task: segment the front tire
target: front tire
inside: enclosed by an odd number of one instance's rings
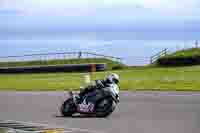
[[[65,101],[64,102],[61,106],[60,111],[63,116],[67,117],[72,116],[75,112],[76,114],[76,106],[72,98],[71,98],[69,99],[68,99]]]
[[[96,117],[107,117],[115,110],[116,106],[116,104],[111,97],[107,98],[106,98],[99,101],[96,105],[95,111],[96,113]]]

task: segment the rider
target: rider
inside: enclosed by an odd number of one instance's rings
[[[100,80],[95,80],[95,85],[90,85],[85,88],[86,89],[81,90],[77,98],[80,100],[78,101],[82,101],[82,98],[86,93],[94,91],[96,89],[100,89],[100,90],[105,87],[107,87],[112,84],[118,84],[119,82],[119,75],[118,75],[114,73],[113,73],[109,75],[104,79]]]

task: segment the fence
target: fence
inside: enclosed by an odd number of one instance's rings
[[[174,52],[188,49],[193,48],[200,48],[199,45],[198,41],[196,40],[194,43],[194,45],[185,45],[185,43],[182,47],[180,46],[176,46],[172,49],[173,48],[166,48],[154,55],[150,57],[150,63],[152,64],[158,59],[161,57]]]
[[[170,53],[180,50],[182,50],[190,48],[199,48],[199,44],[198,41],[195,41],[193,46],[190,41],[187,46],[186,43],[181,43],[184,45],[174,45],[174,46],[170,48],[170,47],[164,49],[156,54],[152,56],[150,54],[147,56],[134,56],[136,55],[130,56],[123,56],[123,58],[111,56],[89,52],[77,51],[79,52],[72,52],[54,53],[46,53],[34,54],[30,54],[18,56],[6,56],[0,57],[0,62],[22,61],[30,61],[37,60],[42,61],[58,59],[72,59],[91,58],[104,58],[119,62],[125,64],[126,64],[129,66],[133,66],[137,65],[141,66],[150,64],[154,63],[157,59]]]
[[[63,59],[75,59],[92,58],[104,58],[119,62],[121,63],[122,62],[122,58],[112,56],[108,56],[100,54],[88,52],[83,52],[79,51],[81,52],[72,52],[56,53],[47,53],[33,54],[29,54],[17,56],[4,56],[0,57],[0,62],[4,62],[21,61],[28,61],[41,60],[39,61],[46,60]]]
[[[168,52],[168,49],[166,47],[165,49],[154,55],[150,57],[150,63],[152,64],[158,59],[163,56],[166,56]]]

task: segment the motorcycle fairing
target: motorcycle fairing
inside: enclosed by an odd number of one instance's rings
[[[92,113],[94,110],[94,104],[92,102],[88,102],[87,104],[86,99],[84,99],[83,103],[82,103],[77,106],[77,110],[80,112],[85,113]]]
[[[99,100],[97,99],[103,96],[101,95],[100,94],[98,90],[93,90],[95,91],[90,92],[83,97],[84,100],[83,101],[81,104],[78,104],[77,109],[79,112],[84,113],[93,113],[96,101]]]
[[[110,86],[107,88],[102,88],[102,90],[95,90],[86,94],[83,97],[84,100],[83,101],[81,104],[78,104],[78,108],[77,108],[79,112],[86,113],[93,113],[95,111],[95,107],[96,103],[107,97],[112,97],[115,102],[119,102],[118,95],[119,91],[117,86]]]

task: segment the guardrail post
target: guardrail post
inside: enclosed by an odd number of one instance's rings
[[[195,44],[195,48],[198,48],[198,41],[196,39]]]
[[[81,59],[82,55],[82,54],[81,50],[78,54],[78,59]]]
[[[165,57],[167,54],[167,49],[165,48],[164,53]]]
[[[151,56],[150,58],[150,64],[154,63],[153,62],[153,60]]]

